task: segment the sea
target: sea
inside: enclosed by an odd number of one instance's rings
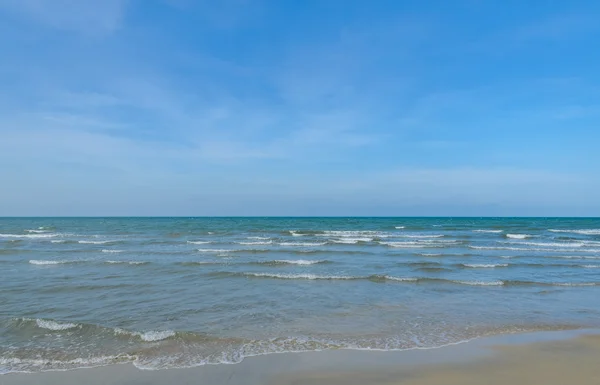
[[[341,349],[382,350],[430,349],[498,334],[600,327],[600,218],[196,218],[0,218],[0,373],[64,370],[123,363],[150,370],[239,363],[246,357],[276,353]]]

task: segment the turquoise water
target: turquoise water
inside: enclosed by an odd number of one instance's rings
[[[331,349],[392,349],[431,348],[493,334],[600,326],[600,219],[517,218],[509,219],[435,218],[80,218],[0,219],[0,373],[65,369],[128,362],[147,369],[195,366],[210,363],[235,363],[247,356],[280,352]]]

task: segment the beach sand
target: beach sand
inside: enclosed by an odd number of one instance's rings
[[[279,354],[249,358],[236,365],[209,365],[195,368],[152,371],[139,370],[131,365],[120,365],[61,372],[49,372],[26,374],[11,374],[0,376],[0,385],[88,385],[146,384],[151,385],[167,384],[292,385],[358,385],[375,384],[398,385],[509,385],[600,385],[600,334],[580,331],[561,332],[511,336],[500,336],[438,349],[397,352],[355,351],[337,351]]]

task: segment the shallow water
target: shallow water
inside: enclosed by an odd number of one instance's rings
[[[238,362],[246,356],[278,352],[348,348],[385,350],[436,347],[491,334],[576,327],[600,326],[600,219],[349,218],[106,218],[84,219],[0,219],[0,372],[63,369],[130,361],[142,368],[162,368]]]

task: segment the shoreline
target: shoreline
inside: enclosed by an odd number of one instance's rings
[[[581,355],[572,349],[574,345],[588,346],[591,354],[597,354],[596,361],[600,358],[600,329],[576,329],[570,330],[508,334],[479,338],[469,341],[435,348],[394,351],[359,350],[336,350],[271,354],[248,357],[236,364],[205,365],[189,368],[150,370],[140,370],[130,363],[60,371],[49,371],[30,373],[9,373],[0,375],[0,385],[70,384],[113,385],[135,383],[156,385],[171,382],[190,384],[196,383],[241,385],[288,384],[361,384],[366,382],[376,384],[397,384],[412,383],[422,377],[437,384],[442,372],[450,372],[461,381],[469,381],[465,378],[470,372],[492,371],[500,365],[506,365],[507,359],[517,352],[527,357],[521,365],[527,366],[527,361],[533,363],[542,360],[545,345],[554,345],[561,360],[583,362]],[[588,384],[584,379],[577,384]]]

